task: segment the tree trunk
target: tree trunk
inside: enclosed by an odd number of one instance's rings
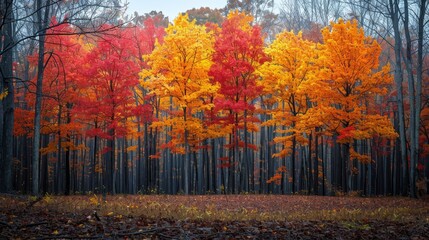
[[[211,181],[210,188],[211,193],[217,193],[217,188],[216,184],[217,180],[217,167],[216,160],[217,162],[216,153],[216,141],[215,139],[211,139],[211,172],[210,177]]]
[[[409,27],[410,24],[409,19],[409,7],[408,0],[403,0],[404,8],[404,26],[406,41],[406,47],[405,60],[404,60],[407,72],[408,79],[408,86],[410,110],[410,124],[409,128],[410,138],[410,161],[409,188],[411,197],[417,198],[416,189],[416,184],[417,176],[416,174],[418,158],[418,136],[419,132],[417,120],[417,116],[420,112],[420,107],[416,103],[416,98],[417,98],[415,85],[414,78],[412,50],[412,41],[410,32]]]
[[[295,134],[292,138],[292,149],[291,162],[292,180],[292,192],[293,194],[296,193],[296,171],[295,167],[296,159],[296,139]]]
[[[308,173],[307,186],[308,194],[309,194],[313,193],[314,186],[313,185],[314,182],[313,177],[312,156],[312,140],[313,142],[312,135],[312,131],[311,131],[308,138],[309,142],[308,147]]]
[[[61,163],[62,159],[62,145],[61,128],[61,120],[62,110],[62,106],[60,103],[58,107],[57,121],[57,125],[58,129],[57,134],[58,138],[57,147],[57,163]],[[66,188],[65,195],[69,195],[69,193],[67,191],[67,186]],[[60,174],[59,172],[56,174]]]
[[[2,99],[0,96],[0,183],[0,192],[10,192],[12,189],[12,173],[13,151],[13,139],[14,117],[14,96],[13,73],[13,53],[12,48],[4,52],[1,56],[0,69],[1,67],[0,95],[7,91],[7,95]],[[0,11],[3,15],[1,30],[0,41],[2,41],[2,46],[1,50],[8,48],[13,44],[13,38],[12,25],[14,21],[13,10],[13,0],[4,0],[0,5],[2,9]]]
[[[98,141],[98,137],[96,136],[94,136],[94,140],[93,145],[94,143],[93,150],[91,168],[91,174],[90,179],[91,191],[94,192],[97,187],[98,189],[98,181],[96,181],[97,177],[97,170],[96,172],[97,164],[97,155],[98,147],[97,149]],[[95,127],[97,127],[97,123],[95,123]]]
[[[428,0],[420,0],[420,9],[418,19],[418,25],[417,56],[417,62],[416,85],[416,97],[415,102],[416,106],[415,119],[415,144],[416,142],[415,149],[415,163],[411,166],[416,169],[418,164],[425,164],[420,157],[419,152],[420,154],[419,135],[420,126],[421,102],[422,89],[423,73],[423,66],[424,62],[423,51],[424,28],[425,24],[425,17],[427,14]],[[423,176],[424,172],[417,172],[414,180],[418,179]],[[414,188],[416,187],[414,181]],[[417,193],[414,194],[417,196]],[[419,163],[418,161],[422,161]]]
[[[41,165],[42,165],[40,174],[41,180],[42,185],[41,188],[43,194],[47,193],[49,188],[49,179],[48,164],[49,166],[48,158],[48,154],[46,154],[41,157]],[[49,142],[49,135],[42,135],[42,148],[46,148],[48,146]]]
[[[190,159],[191,157],[189,144],[188,139],[187,119],[187,108],[185,107],[183,108],[184,118],[185,130],[184,134],[185,146],[185,150],[184,169],[184,188],[185,194],[189,194],[190,192],[190,172],[191,168],[190,163]]]
[[[233,155],[233,174],[234,178],[233,185],[233,191],[234,195],[239,193],[241,168],[241,161],[239,151],[240,151],[239,146],[239,131],[238,127],[239,123],[238,117],[238,113],[235,113],[235,125],[233,129],[234,133],[233,135],[233,139],[234,143],[233,144],[234,148]]]
[[[319,149],[318,151],[319,146],[318,141],[319,143],[319,138],[317,130],[317,128],[316,127],[315,134],[315,142],[314,140],[315,145],[315,149],[314,164],[314,172],[313,177],[314,182],[313,184],[314,190],[314,194],[317,195],[319,194],[319,180],[318,182],[319,176]]]
[[[242,177],[243,187],[242,191],[246,192],[247,194],[249,191],[249,180],[250,172],[254,170],[252,169],[251,168],[250,163],[250,159],[248,151],[248,138],[247,119],[247,110],[245,110],[244,113],[244,144],[243,155],[242,172]],[[246,102],[246,98],[245,96],[245,100]]]
[[[70,147],[66,146],[65,159],[65,195],[69,195],[71,190],[70,183],[70,153],[71,155]],[[69,124],[71,123],[71,118],[70,114],[71,108],[71,104],[67,103],[67,115],[66,119],[68,125]],[[69,134],[67,133],[66,139],[69,144],[71,144],[71,138]]]
[[[394,78],[397,91],[398,118],[400,140],[399,138],[402,170],[401,175],[401,190],[404,195],[407,191],[407,177],[407,151],[406,146],[405,125],[404,116],[403,93],[403,89],[402,85],[403,77],[401,55],[402,44],[401,33],[399,29],[399,4],[397,0],[389,0],[389,13],[392,23],[394,31],[394,35],[395,43],[394,47],[395,55],[395,63]]]
[[[34,127],[33,157],[32,164],[32,177],[33,181],[32,188],[32,193],[35,195],[39,195],[39,167],[40,169],[39,160],[40,141],[41,119],[42,95],[42,90],[44,70],[44,62],[45,40],[46,28],[49,23],[48,20],[49,20],[50,0],[47,0],[44,7],[41,0],[37,0],[37,17],[38,21],[39,43],[38,64],[37,68],[38,70],[37,75],[35,108]],[[42,9],[45,9],[43,20],[42,17]]]

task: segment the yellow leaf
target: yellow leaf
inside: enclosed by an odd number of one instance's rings
[[[136,151],[137,149],[137,145],[133,145],[135,146],[130,146],[126,149],[128,152],[131,151]]]
[[[6,87],[6,90],[5,88],[3,92],[0,92],[0,100],[3,100],[8,94],[8,90]]]

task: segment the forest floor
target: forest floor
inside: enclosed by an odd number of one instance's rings
[[[99,195],[59,196],[47,195],[41,198],[26,196],[0,195],[0,239],[120,239],[127,238],[150,239],[429,239],[429,198],[416,199],[393,197],[375,197],[371,198],[351,197],[340,197],[265,195],[213,195],[191,196],[151,195],[120,195],[103,197]]]

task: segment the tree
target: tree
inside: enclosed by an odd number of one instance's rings
[[[357,159],[368,163],[368,157],[355,151],[353,145],[354,141],[358,139],[367,139],[376,135],[395,139],[396,134],[391,123],[386,117],[375,114],[370,114],[366,106],[366,101],[387,93],[387,88],[391,83],[391,78],[389,74],[389,65],[380,68],[378,59],[381,49],[378,43],[371,38],[364,35],[363,29],[358,27],[357,21],[346,21],[341,20],[337,23],[332,23],[330,28],[325,28],[322,32],[324,43],[319,63],[322,69],[319,75],[324,86],[320,97],[314,100],[318,103],[317,109],[322,112],[327,113],[332,117],[326,124],[328,129],[337,137],[337,141],[342,147],[342,155],[340,159],[343,163],[342,188],[345,192],[349,191],[351,186],[352,166],[351,161]]]
[[[284,31],[276,36],[276,38],[266,51],[271,60],[263,64],[259,69],[264,80],[259,83],[264,87],[264,92],[272,98],[276,103],[276,108],[271,111],[272,116],[272,120],[263,123],[274,125],[281,127],[276,131],[280,134],[272,140],[277,143],[280,143],[282,151],[273,155],[285,159],[286,156],[291,155],[291,167],[290,171],[292,176],[292,192],[295,193],[296,189],[296,167],[295,169],[297,140],[302,139],[301,135],[301,131],[296,128],[297,123],[302,115],[306,114],[311,105],[309,99],[311,95],[312,89],[317,88],[315,59],[315,47],[314,43],[304,40],[301,32],[296,35],[292,32],[288,32]],[[284,162],[282,167],[286,167],[286,162]]]
[[[191,141],[192,136],[202,130],[202,121],[196,117],[197,113],[205,110],[210,109],[210,105],[203,105],[201,100],[214,93],[218,88],[214,85],[210,84],[208,76],[208,71],[211,64],[210,58],[212,51],[213,40],[212,33],[207,31],[205,27],[197,25],[195,20],[190,22],[187,15],[180,15],[175,19],[173,24],[166,28],[166,35],[162,44],[157,43],[154,50],[147,58],[150,68],[149,70],[143,70],[142,77],[150,79],[142,85],[152,90],[150,91],[161,98],[172,98],[173,102],[173,107],[179,109],[183,112],[172,117],[172,119],[163,119],[162,122],[154,123],[157,126],[174,126],[171,133],[172,137],[171,144],[181,153],[185,155],[184,162],[184,193],[189,194],[191,185],[190,181]]]
[[[138,73],[140,69],[138,58],[133,42],[131,29],[116,29],[113,34],[99,39],[94,47],[88,54],[85,60],[86,61],[85,82],[81,83],[85,87],[92,89],[92,94],[80,102],[89,105],[96,106],[95,112],[99,122],[103,123],[105,127],[95,126],[99,135],[107,140],[107,146],[105,150],[105,163],[103,164],[104,184],[108,192],[112,193],[116,193],[115,185],[116,165],[116,138],[127,135],[127,130],[122,123],[133,114],[134,102],[132,89],[138,84]]]
[[[43,78],[45,83],[42,90],[45,98],[42,108],[41,116],[45,119],[55,119],[55,125],[50,127],[50,131],[44,130],[45,134],[54,134],[57,140],[51,142],[40,150],[45,154],[52,152],[57,152],[57,164],[61,166],[63,161],[61,153],[65,153],[65,162],[64,175],[60,172],[55,172],[58,178],[65,175],[65,180],[64,193],[69,196],[71,188],[71,180],[70,173],[71,169],[70,158],[72,151],[79,149],[73,142],[73,136],[80,132],[82,126],[78,122],[72,121],[72,111],[78,97],[77,92],[77,84],[81,81],[79,72],[81,69],[83,59],[74,57],[77,55],[85,55],[80,37],[73,35],[73,30],[69,24],[58,25],[55,18],[51,20],[51,24],[56,25],[56,27],[47,30],[47,34],[45,47],[47,53],[44,58],[45,66],[44,74]],[[62,170],[62,167],[56,168]]]
[[[37,41],[39,52],[39,65],[36,95],[34,126],[35,130],[33,145],[32,167],[33,187],[33,194],[39,194],[39,178],[38,180],[39,168],[38,161],[40,142],[40,114],[42,98],[41,89],[43,85],[43,61],[45,53],[44,51],[44,42],[47,29],[56,26],[48,24],[51,16],[57,16],[65,21],[59,21],[58,25],[66,23],[71,23],[75,26],[75,30],[74,34],[95,33],[100,33],[99,24],[112,19],[117,13],[118,7],[112,9],[110,6],[113,5],[111,0],[95,0],[80,2],[40,0],[31,2],[13,1],[2,1],[1,26],[2,36],[8,36],[3,38],[0,50],[0,54],[2,57],[2,66],[8,75],[7,79],[12,80],[8,88],[11,92],[5,99],[1,101],[1,105],[7,107],[0,110],[0,117],[2,120],[0,129],[3,143],[1,147],[5,149],[1,154],[2,169],[5,173],[6,188],[10,189],[9,174],[12,162],[13,124],[14,105],[13,104],[13,83],[17,82],[18,77],[8,78],[12,76],[12,72],[8,73],[6,70],[11,68],[13,51],[17,49],[18,45],[30,41]],[[4,90],[6,78],[3,78],[0,90]],[[22,30],[24,25],[33,27],[34,28]],[[30,79],[24,79],[25,82]]]
[[[353,16],[359,19],[361,24],[366,27],[366,31],[380,36],[394,51],[392,58],[396,91],[396,111],[398,116],[394,118],[398,122],[397,127],[399,134],[398,149],[401,165],[399,190],[405,195],[409,194],[416,198],[415,189],[415,182],[418,177],[418,172],[417,168],[421,153],[418,142],[418,130],[420,123],[419,119],[421,114],[422,105],[421,98],[424,53],[423,48],[426,39],[424,27],[427,16],[428,1],[422,1],[394,0],[384,1],[374,0],[372,1],[362,1],[349,3]],[[410,104],[410,109],[406,108],[407,102],[407,97]],[[405,120],[409,116],[409,121]]]
[[[329,25],[329,21],[335,21],[344,14],[344,5],[341,1],[321,0],[313,0],[309,1],[301,0],[282,0],[280,6],[280,13],[279,15],[280,23],[285,29],[289,30],[300,31],[304,31],[310,29],[312,24],[320,24],[323,26]]]
[[[195,19],[197,24],[199,25],[203,25],[207,23],[212,23],[216,24],[220,26],[224,20],[224,16],[222,16],[222,10],[220,9],[211,9],[207,7],[202,7],[198,9],[194,8],[186,11],[186,15],[187,13],[191,21]]]
[[[157,174],[146,174],[153,165],[150,156],[156,154],[157,150],[157,131],[152,131],[148,128],[158,114],[159,109],[157,96],[149,93],[149,89],[143,88],[140,83],[134,90],[135,99],[137,107],[136,110],[140,113],[136,114],[137,120],[137,132],[142,133],[141,124],[143,124],[143,139],[139,135],[138,140],[138,144],[137,179],[137,186],[140,191],[147,191],[150,189],[154,189],[157,185],[156,176],[153,180],[152,176]],[[155,43],[157,42],[162,43],[165,32],[165,28],[168,24],[162,14],[151,12],[150,16],[142,19],[142,22],[138,22],[134,30],[134,38],[135,46],[138,50],[139,62],[142,69],[147,69],[150,67],[142,57],[151,53],[155,48]],[[143,150],[141,140],[144,140],[143,143]]]
[[[225,15],[227,15],[233,11],[237,11],[253,16],[253,22],[257,24],[261,27],[261,31],[265,34],[267,38],[274,36],[276,29],[275,29],[278,16],[274,12],[274,0],[228,0],[225,9]]]
[[[420,152],[419,147],[419,132],[420,126],[421,104],[422,85],[423,67],[423,50],[424,26],[426,23],[425,19],[427,14],[428,1],[424,0],[419,1],[417,19],[417,64],[416,69],[414,69],[413,44],[414,39],[411,39],[410,22],[410,4],[408,0],[404,0],[403,3],[404,10],[403,15],[403,20],[406,43],[405,53],[403,53],[405,66],[407,74],[410,109],[410,124],[409,128],[410,136],[410,173],[409,177],[410,189],[410,196],[417,198],[416,187],[416,183],[418,175],[417,170]]]
[[[216,38],[213,57],[213,64],[210,69],[210,74],[213,78],[213,82],[220,85],[219,93],[223,96],[215,100],[216,109],[221,113],[218,115],[225,126],[231,125],[232,127],[230,146],[232,150],[232,159],[231,166],[233,167],[230,178],[230,183],[234,182],[234,192],[249,191],[249,182],[253,172],[253,166],[250,160],[248,151],[255,146],[249,144],[248,133],[249,129],[254,129],[252,122],[258,121],[252,116],[255,109],[254,100],[260,95],[262,88],[256,84],[258,76],[254,71],[267,59],[263,49],[263,41],[260,28],[257,26],[252,26],[252,16],[236,11],[230,13],[222,25],[222,29]],[[243,156],[239,157],[239,146],[243,147]],[[242,128],[243,136],[239,136]]]
[[[155,28],[163,28],[168,26],[169,22],[168,17],[164,16],[164,15],[161,10],[160,12],[154,11],[149,12],[151,13],[145,13],[144,15],[140,15],[139,16],[137,12],[134,13],[133,20],[134,25],[140,27],[147,25],[151,25],[146,23],[148,21],[153,23]],[[139,29],[141,28],[137,28],[135,29]]]
[[[38,32],[40,32],[39,41],[37,71],[36,94],[35,106],[34,129],[34,134],[32,162],[32,192],[35,196],[39,194],[39,162],[40,140],[40,124],[41,118],[42,96],[42,91],[44,70],[45,60],[44,62],[45,48],[45,37],[50,17],[50,7],[51,3],[50,0],[46,0],[46,5],[44,5],[42,0],[37,0],[37,9],[41,9],[37,13],[38,28]],[[42,13],[42,8],[44,10]]]
[[[8,192],[12,190],[12,175],[13,149],[12,147],[13,139],[14,105],[13,60],[12,50],[6,51],[6,49],[10,49],[14,42],[13,30],[12,29],[14,20],[13,5],[13,0],[5,0],[0,2],[1,9],[0,14],[2,24],[0,26],[0,49],[1,53],[0,66],[0,144],[0,171],[1,175],[0,180],[2,183],[0,187],[0,192]]]

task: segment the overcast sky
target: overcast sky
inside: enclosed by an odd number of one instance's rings
[[[128,0],[129,3],[127,13],[131,14],[136,11],[140,15],[151,12],[153,10],[162,11],[165,16],[168,16],[170,21],[171,21],[180,13],[193,8],[207,7],[214,8],[223,8],[226,4],[227,0]]]

